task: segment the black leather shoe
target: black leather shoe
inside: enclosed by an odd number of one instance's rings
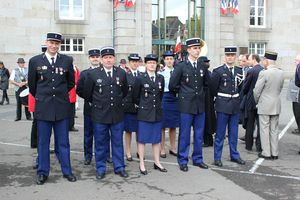
[[[46,181],[48,177],[44,175],[38,175],[36,179],[37,186],[38,185],[43,185]]]
[[[215,166],[222,167],[223,165],[221,160],[215,160],[214,163]]]
[[[79,132],[77,131],[79,130],[74,127],[73,127],[68,130],[71,132]]]
[[[299,129],[294,129],[291,133],[295,134],[299,134],[300,136],[300,132]]]
[[[161,168],[154,163],[154,168],[155,170],[159,170],[161,172],[167,172],[167,169],[163,168]]]
[[[126,154],[126,160],[130,162],[134,161],[133,160],[132,156],[127,156]]]
[[[105,173],[97,173],[96,175],[96,179],[100,180],[104,178],[105,177]]]
[[[56,152],[53,150],[48,151],[51,153],[49,154],[54,154]]]
[[[300,151],[298,153],[300,156]]]
[[[25,118],[29,121],[32,121],[32,118],[30,117]]]
[[[265,156],[261,154],[263,153],[258,153],[258,157],[261,158],[263,158],[267,160],[271,160],[273,158],[270,156]]]
[[[186,172],[188,171],[188,166],[186,165],[179,165],[181,171]]]
[[[68,175],[63,175],[64,179],[65,178],[70,182],[76,182],[77,181],[76,176],[75,176],[72,174]]]
[[[167,157],[166,154],[167,153],[163,154],[160,154],[161,159],[162,158],[166,158]]]
[[[176,152],[169,150],[169,154],[177,157],[178,154]]]
[[[234,162],[241,165],[245,165],[247,163],[245,161],[240,158],[238,159],[231,159],[231,162]]]
[[[244,142],[245,142],[245,135],[244,137],[241,137],[238,139]]]
[[[114,173],[117,174],[122,177],[125,178],[129,177],[128,176],[127,172],[124,170],[119,171]]]
[[[84,163],[84,165],[90,165],[91,164],[91,160],[85,160]]]
[[[147,175],[148,174],[147,170],[144,170],[144,171],[140,169],[140,173],[144,175]]]
[[[20,121],[22,119],[19,118],[17,118],[13,121]]]
[[[195,163],[192,165],[197,166],[203,169],[208,169],[208,166],[203,162],[201,163]]]
[[[280,157],[276,156],[272,156],[270,157],[274,160],[276,160]]]

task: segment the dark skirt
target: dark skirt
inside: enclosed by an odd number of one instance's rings
[[[124,122],[124,130],[127,132],[137,132],[138,130],[138,125],[137,114],[125,113]]]
[[[162,103],[163,109],[163,116],[162,127],[165,128],[175,128],[179,127],[180,118],[180,114],[178,110],[179,105],[178,104],[178,98],[171,93],[167,92],[166,91],[163,95]]]
[[[161,121],[157,122],[150,122],[142,121],[138,121],[138,129],[137,138],[137,142],[144,144],[149,143],[153,144],[157,144],[161,142],[161,135],[162,123]]]

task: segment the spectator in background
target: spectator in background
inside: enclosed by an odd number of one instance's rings
[[[0,101],[0,105],[3,105],[5,100],[6,100],[7,104],[9,104],[9,99],[7,94],[7,90],[9,86],[9,76],[10,78],[9,70],[6,68],[5,67],[3,62],[1,60],[0,62],[0,89],[3,91],[2,100]]]

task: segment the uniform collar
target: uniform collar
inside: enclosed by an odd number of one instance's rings
[[[51,56],[46,50],[45,55],[47,58],[50,64],[51,64],[52,61],[51,58],[54,57],[54,62],[55,64],[58,54],[57,52],[54,56]]]

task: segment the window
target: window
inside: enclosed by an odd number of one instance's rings
[[[266,43],[260,43],[250,42],[249,45],[249,54],[258,54],[260,56],[264,56],[265,51]]]
[[[59,0],[59,17],[60,19],[75,20],[83,20],[84,18],[84,0]]]
[[[61,52],[64,53],[84,53],[84,39],[82,38],[63,38],[61,45]]]
[[[266,0],[250,0],[250,26],[253,27],[265,27],[266,15]]]

